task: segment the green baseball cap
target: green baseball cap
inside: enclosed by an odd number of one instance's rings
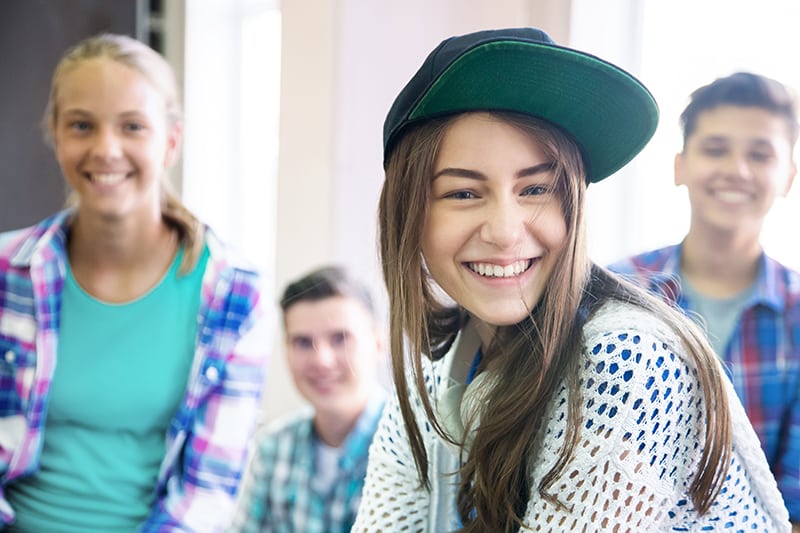
[[[590,54],[555,44],[544,31],[534,28],[511,28],[480,31],[447,39],[431,52],[421,67],[396,98],[384,123],[384,166],[398,141],[413,124],[435,117],[473,111],[510,111],[528,114],[552,123],[568,133],[576,142],[583,156],[589,182],[598,182],[620,169],[637,155],[651,138],[657,126],[659,112],[654,97],[641,82],[621,68]]]

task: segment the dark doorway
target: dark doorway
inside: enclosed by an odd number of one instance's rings
[[[65,184],[51,150],[45,143],[40,125],[47,99],[52,71],[61,55],[67,48],[82,38],[101,32],[110,32],[126,34],[146,41],[148,33],[147,23],[148,5],[144,0],[1,0],[0,5],[0,231],[28,226],[55,212],[63,206],[66,195]]]

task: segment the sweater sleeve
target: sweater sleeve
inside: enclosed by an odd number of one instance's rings
[[[726,529],[768,532],[787,531],[788,521],[781,499],[754,434],[730,388],[726,385],[733,423],[733,454],[722,490],[707,514],[699,516],[689,492],[704,447],[706,407],[696,368],[677,337],[658,318],[639,312],[632,314],[610,310],[586,330],[578,383],[580,413],[577,444],[567,465],[551,483],[541,488],[541,482],[557,461],[565,439],[569,393],[566,385],[556,394],[547,412],[531,478],[531,492],[522,531],[690,531],[715,530],[722,524]],[[448,452],[417,409],[416,417],[429,453],[433,491],[427,492],[419,482],[396,398],[388,405],[370,450],[370,462],[363,497],[354,532],[386,532],[451,531],[459,527],[454,521],[456,482],[453,463],[440,459]]]
[[[692,371],[668,346],[652,337],[631,333],[609,333],[588,340],[580,386],[582,408],[578,442],[571,461],[556,480],[543,491],[552,498],[542,498],[538,490],[539,482],[555,463],[563,438],[545,438],[541,450],[542,460],[534,470],[534,491],[526,517],[529,526],[551,523],[563,524],[564,530],[596,530],[598,526],[610,531],[658,531],[666,523],[668,510],[684,496],[688,475],[696,462],[702,431],[701,403],[699,399],[697,381]],[[563,389],[549,420],[548,435],[558,437],[566,432],[567,391]]]
[[[588,339],[580,389],[583,407],[579,440],[572,460],[547,490],[560,505],[534,494],[526,516],[529,524],[562,523],[564,530],[594,530],[600,525],[602,530],[619,531],[704,530],[724,524],[726,528],[760,531],[782,531],[784,526],[783,517],[770,513],[770,500],[780,497],[776,490],[763,491],[757,478],[764,474],[735,447],[724,488],[707,514],[699,517],[689,493],[689,487],[697,471],[704,443],[706,406],[695,367],[684,357],[679,343],[659,335],[617,330]],[[535,486],[555,461],[559,439],[545,439],[542,464],[534,474]],[[565,428],[566,402],[558,402],[548,433],[557,434]],[[736,423],[734,432],[753,430]]]

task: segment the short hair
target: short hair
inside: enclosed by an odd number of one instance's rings
[[[280,299],[280,306],[284,315],[291,306],[304,301],[311,302],[333,297],[342,297],[354,299],[362,304],[372,317],[376,319],[376,311],[371,293],[368,287],[357,279],[345,268],[337,265],[328,265],[314,270],[287,285]]]
[[[689,103],[680,116],[684,144],[696,129],[698,117],[704,112],[725,105],[760,108],[785,118],[789,127],[790,141],[793,146],[796,141],[798,134],[797,107],[796,95],[785,85],[773,79],[750,72],[737,72],[728,76],[719,78],[708,84],[697,89],[691,93]]]

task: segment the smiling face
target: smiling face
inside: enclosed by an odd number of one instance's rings
[[[364,409],[371,389],[376,383],[379,358],[382,351],[382,341],[371,313],[356,299],[340,296],[335,296],[318,300],[301,300],[287,308],[284,315],[286,349],[289,368],[296,386],[304,398],[312,404],[318,414],[349,418],[354,418]]]
[[[473,315],[490,326],[511,325],[524,319],[541,298],[559,254],[567,238],[567,230],[554,176],[554,162],[546,156],[541,146],[532,136],[492,115],[481,113],[470,113],[455,119],[445,134],[435,162],[428,211],[423,226],[422,251],[429,272],[441,288],[453,299]]]
[[[675,184],[687,186],[692,210],[692,228],[731,232],[744,232],[757,239],[764,219],[776,197],[786,195],[795,174],[789,130],[785,118],[760,108],[723,105],[703,112],[698,116],[696,127],[686,141],[684,151],[675,157]]]
[[[113,219],[130,216],[160,220],[160,182],[175,159],[180,137],[180,126],[168,122],[165,100],[155,87],[142,75],[132,68],[104,56],[79,63],[59,76],[54,104],[55,112],[51,125],[56,156],[66,180],[79,197],[80,216],[96,216]]]

